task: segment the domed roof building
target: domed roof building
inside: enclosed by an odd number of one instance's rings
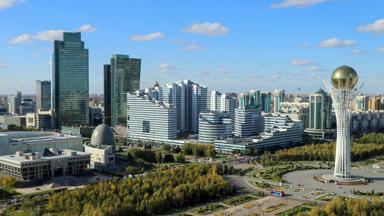
[[[101,124],[95,128],[92,134],[91,140],[91,144],[99,146],[104,145],[114,146],[115,144],[115,138],[113,133],[112,128],[105,124]]]
[[[94,129],[91,139],[90,143],[86,143],[84,146],[84,151],[91,154],[90,168],[103,171],[115,168],[115,137],[112,130],[109,126],[105,124],[101,124]]]

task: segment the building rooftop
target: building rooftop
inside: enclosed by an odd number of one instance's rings
[[[78,151],[68,150],[69,149],[57,150],[49,149],[45,148],[42,152],[23,153],[19,151],[12,155],[8,155],[0,156],[0,160],[5,160],[18,163],[30,161],[43,160],[48,160],[62,158],[77,156],[80,156],[91,155],[88,153]]]
[[[91,144],[100,146],[105,145],[114,146],[115,144],[115,137],[113,133],[112,128],[105,124],[100,124],[102,125],[97,126],[93,132],[92,135],[91,140]]]

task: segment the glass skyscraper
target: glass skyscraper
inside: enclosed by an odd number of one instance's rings
[[[36,111],[49,111],[51,108],[51,81],[43,81],[37,80],[36,83]]]
[[[52,77],[52,101],[54,110],[56,115],[55,122],[56,128],[60,128],[63,125],[73,126],[74,125],[88,125],[89,121],[89,60],[88,49],[84,49],[84,43],[81,39],[81,33],[64,32],[63,41],[55,40],[54,45]]]
[[[331,120],[332,100],[331,98],[322,88],[315,93],[310,95],[310,107],[309,116],[310,114],[309,123],[309,128],[312,129],[331,129]]]
[[[119,55],[117,54],[112,56],[111,60],[110,69],[111,88],[110,92],[111,102],[111,126],[120,125],[127,125],[127,93],[132,93],[140,89],[140,81],[141,63],[141,59],[130,58],[128,55]]]
[[[111,68],[109,64],[105,64],[104,67],[104,123],[110,126],[111,126]]]

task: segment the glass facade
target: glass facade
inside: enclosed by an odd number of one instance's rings
[[[84,49],[84,43],[81,39],[81,33],[73,33],[65,32],[63,41],[54,40],[54,46],[52,83],[54,91],[52,97],[54,101],[54,108],[56,115],[55,125],[57,129],[64,125],[70,126],[77,125],[88,125],[89,121],[89,60],[88,49]]]
[[[140,79],[141,63],[141,59],[137,59],[131,58],[127,55],[114,55],[111,59],[111,117],[111,126],[120,125],[127,125],[127,93],[132,93],[135,91],[140,89]]]
[[[51,81],[43,81],[37,80],[36,83],[36,110],[39,111],[49,111],[51,108]]]
[[[111,67],[109,64],[105,64],[104,67],[104,123],[110,126],[111,126]]]
[[[310,95],[310,109],[309,128],[312,129],[331,129],[331,118],[332,102],[331,97],[323,90],[321,89],[314,94]]]

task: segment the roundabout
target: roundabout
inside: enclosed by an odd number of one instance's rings
[[[384,169],[373,169],[368,167],[353,168],[353,173],[358,176],[364,176],[364,178],[356,178],[340,183],[340,181],[334,181],[333,174],[333,170],[327,169],[306,170],[290,172],[283,176],[284,184],[287,194],[288,194],[295,198],[317,201],[326,201],[321,198],[327,196],[331,196],[358,197],[355,192],[357,191],[365,193],[380,192],[384,192]],[[314,179],[315,176],[319,177],[328,178],[328,182],[325,178],[324,181],[319,181]],[[368,178],[370,182],[367,182]]]

